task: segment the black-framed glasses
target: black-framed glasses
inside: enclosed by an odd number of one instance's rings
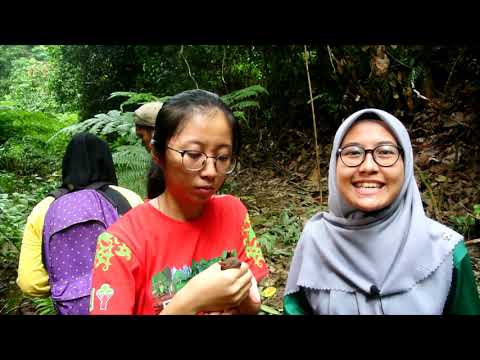
[[[385,167],[392,167],[398,160],[403,151],[399,146],[392,144],[382,144],[370,149],[366,149],[359,145],[350,145],[343,148],[339,148],[336,155],[339,156],[344,164],[348,167],[356,167],[362,164],[365,160],[366,154],[370,152],[374,161],[380,166]]]
[[[235,169],[237,163],[236,158],[229,155],[208,156],[204,153],[199,151],[193,150],[178,150],[171,147],[167,145],[167,148],[178,153],[182,155],[182,164],[185,169],[189,171],[198,171],[202,170],[205,166],[209,157],[215,159],[214,164],[217,172],[227,175],[231,174]]]

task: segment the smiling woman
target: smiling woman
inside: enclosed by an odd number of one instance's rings
[[[346,119],[337,131],[333,144],[329,172],[329,212],[318,213],[306,225],[294,254],[287,281],[284,299],[284,313],[289,314],[480,314],[480,304],[469,257],[461,235],[426,216],[422,204],[419,190],[414,177],[413,152],[407,130],[400,121],[387,112],[376,109],[366,109],[355,113]]]
[[[367,212],[378,210],[384,208],[393,202],[398,195],[404,180],[404,164],[396,140],[383,122],[376,120],[367,119],[359,121],[353,125],[343,140],[338,153],[342,161],[337,161],[336,168],[338,188],[341,196],[354,208]]]
[[[152,144],[152,158],[160,171],[151,172],[152,180],[162,180],[149,182],[149,201],[128,213],[99,237],[93,278],[92,293],[91,314],[256,314],[260,307],[260,296],[256,283],[269,273],[251,225],[247,210],[240,200],[230,195],[215,195],[229,174],[234,171],[239,149],[239,124],[228,108],[217,95],[203,90],[186,91],[169,98],[158,112]],[[240,267],[222,270],[220,263],[230,256],[238,257],[241,262]]]

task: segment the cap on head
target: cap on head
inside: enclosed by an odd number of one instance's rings
[[[134,113],[134,119],[135,125],[155,127],[156,119],[158,112],[162,108],[163,104],[162,102],[151,102],[143,105],[138,108]]]

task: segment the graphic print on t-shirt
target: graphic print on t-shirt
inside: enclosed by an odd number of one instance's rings
[[[251,258],[254,262],[257,267],[261,268],[267,265],[263,256],[260,245],[257,240],[250,221],[248,213],[247,213],[244,221],[242,238],[243,236],[243,243],[245,247],[245,253],[247,258]]]
[[[175,267],[170,268],[166,267],[160,272],[156,273],[152,278],[152,294],[155,312],[158,314],[166,307],[176,293],[185,286],[188,281],[214,263],[225,260],[229,252],[231,256],[237,256],[237,251],[234,249],[229,251],[224,251],[221,256],[213,258],[207,261],[203,259],[197,262],[193,259],[191,266],[184,265],[184,266],[178,269]]]
[[[110,299],[114,294],[114,290],[108,283],[104,283],[96,292],[97,297],[100,301],[100,310],[107,310],[107,306]]]
[[[125,257],[128,262],[131,258],[131,251],[126,245],[126,244],[120,241],[114,236],[107,232],[103,232],[98,238],[95,260],[95,268],[97,268],[103,264],[103,271],[107,271],[111,265],[110,259],[115,255],[122,257]]]

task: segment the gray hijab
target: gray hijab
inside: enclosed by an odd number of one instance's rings
[[[407,130],[399,120],[387,112],[376,109],[364,109],[349,116],[338,129],[333,144],[329,167],[329,212],[320,212],[310,219],[303,231],[293,257],[285,291],[285,296],[294,293],[302,288],[318,290],[371,293],[372,285],[376,286],[382,296],[407,293],[418,284],[427,280],[450,284],[452,271],[439,271],[442,275],[432,276],[446,259],[450,259],[453,248],[462,239],[461,235],[427,217],[423,208],[419,190],[414,175],[413,151]],[[338,191],[336,180],[337,151],[344,137],[352,126],[364,113],[374,113],[387,125],[403,150],[404,172],[404,182],[397,198],[388,207],[373,213],[365,213],[348,205]],[[429,284],[429,289],[436,288],[435,284]],[[426,296],[424,292],[417,296]]]

